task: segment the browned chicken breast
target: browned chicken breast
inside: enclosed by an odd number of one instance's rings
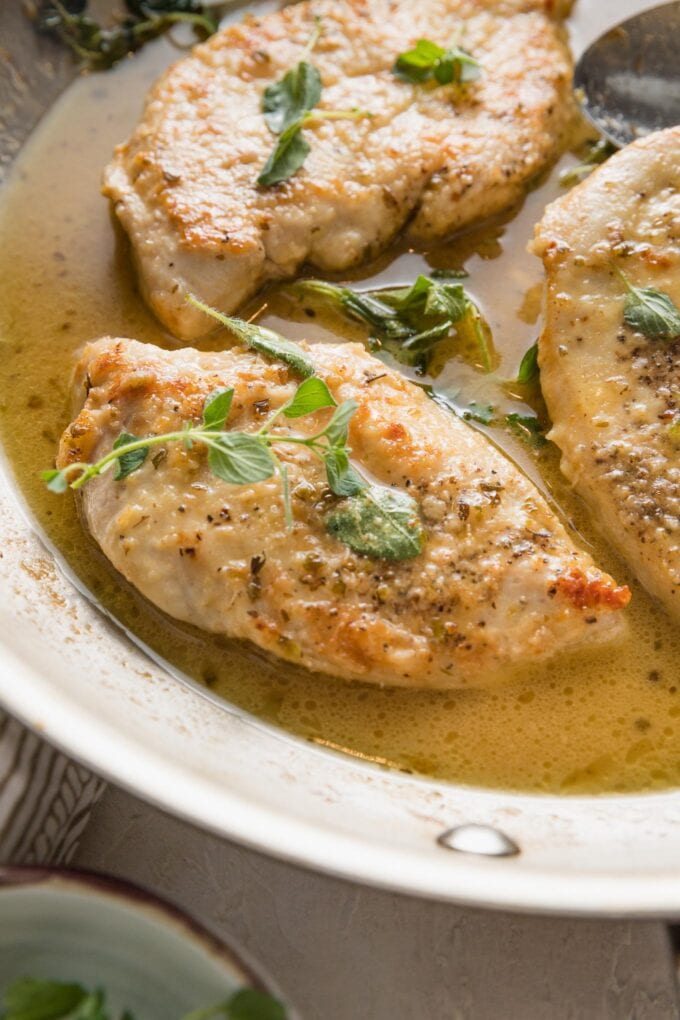
[[[620,611],[630,596],[575,546],[533,485],[479,433],[431,401],[420,389],[352,343],[311,347],[315,369],[338,402],[353,399],[359,404],[350,425],[349,440],[356,467],[370,480],[412,496],[426,537],[421,553],[397,562],[360,556],[327,530],[328,518],[342,501],[330,494],[321,464],[305,446],[277,444],[277,452],[289,471],[293,521],[287,528],[279,478],[241,485],[226,484],[211,474],[203,447],[169,443],[124,480],[115,481],[111,472],[91,480],[83,490],[83,513],[92,533],[116,568],[151,601],[174,617],[208,630],[252,641],[266,651],[321,672],[383,684],[441,687],[491,684],[561,650],[614,638],[623,626]],[[192,349],[168,352],[130,340],[106,338],[86,347],[78,372],[84,408],[62,437],[58,466],[102,457],[122,430],[142,437],[177,429],[187,420],[199,422],[206,395],[221,385],[235,388],[227,428],[253,432],[266,416],[289,400],[299,382],[288,367],[240,349],[205,354]],[[274,427],[280,434],[312,435],[322,428],[329,411],[320,410],[291,422],[282,417]]]
[[[640,140],[616,155],[578,187],[550,207],[536,231],[535,252],[543,257],[547,275],[547,319],[539,347],[542,387],[554,425],[550,436],[562,451],[562,469],[592,509],[608,540],[622,553],[645,586],[680,620],[680,440],[675,426],[680,419],[680,328],[671,322],[665,335],[653,335],[659,325],[650,320],[645,331],[625,321],[624,313],[628,287],[654,288],[680,307],[680,127]]]
[[[227,27],[169,69],[150,92],[140,125],[128,141],[119,147],[105,173],[104,188],[131,239],[145,297],[167,328],[186,341],[210,332],[214,323],[183,301],[187,290],[228,311],[234,310],[267,280],[290,277],[306,259],[323,271],[340,271],[382,250],[411,217],[410,234],[415,241],[428,242],[497,212],[520,198],[528,184],[558,152],[572,113],[570,60],[553,0],[305,0],[274,14]],[[304,130],[311,149],[302,168],[291,179],[272,187],[258,187],[257,178],[276,142],[262,115],[263,90],[300,62],[318,16],[323,31],[309,59],[319,70],[323,85],[319,111],[365,110],[371,118],[311,122]],[[445,47],[456,41],[483,63],[480,79],[465,85],[410,84],[391,73],[396,57],[423,37]]]

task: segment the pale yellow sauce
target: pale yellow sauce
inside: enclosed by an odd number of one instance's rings
[[[528,672],[523,683],[491,691],[434,693],[353,685],[267,661],[248,648],[172,622],[139,597],[113,571],[80,526],[72,497],[47,494],[37,474],[52,463],[59,436],[70,417],[70,376],[75,353],[86,340],[106,334],[134,337],[164,346],[176,345],[138,298],[126,243],[99,191],[100,174],[114,147],[135,125],[147,87],[175,52],[164,40],[112,72],[81,78],[71,87],[35,133],[16,166],[0,201],[0,386],[3,441],[21,487],[40,527],[95,599],[176,672],[204,682],[230,702],[298,735],[367,759],[459,783],[539,791],[629,791],[678,785],[680,774],[680,644],[669,621],[636,584],[589,525],[588,516],[559,475],[553,447],[538,456],[498,428],[490,433],[546,490],[602,566],[633,587],[629,637],[616,648],[564,659]],[[353,277],[383,283],[408,282],[430,266],[467,266],[471,290],[489,319],[500,358],[497,378],[514,379],[522,354],[537,336],[542,269],[524,250],[543,208],[560,191],[555,171],[505,224],[472,233],[425,256],[400,249]],[[517,387],[505,389],[454,355],[438,374],[437,385],[460,391],[460,400],[494,403],[501,411],[528,410]],[[251,306],[268,305],[263,319],[293,337],[359,336],[340,319],[310,319],[299,305],[270,292]],[[227,341],[218,335],[205,345],[217,349]]]

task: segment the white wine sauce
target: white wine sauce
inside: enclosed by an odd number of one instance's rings
[[[148,604],[116,574],[81,527],[73,497],[48,494],[37,475],[53,463],[58,438],[71,417],[69,385],[75,354],[85,341],[102,335],[127,336],[166,347],[178,346],[139,299],[127,243],[99,192],[101,173],[115,143],[125,138],[138,118],[145,90],[176,51],[162,40],[111,72],[77,78],[34,133],[0,196],[0,344],[0,425],[5,449],[37,523],[93,597],[172,670],[205,684],[216,694],[267,722],[307,739],[380,764],[457,783],[540,792],[623,792],[675,786],[680,782],[680,642],[671,623],[639,587],[591,526],[586,510],[559,475],[556,452],[549,444],[537,451],[501,428],[486,431],[540,486],[599,563],[633,588],[629,635],[616,647],[563,658],[527,671],[523,681],[498,689],[449,693],[380,688],[344,682],[266,660],[250,647],[173,622]],[[497,414],[529,413],[530,393],[513,384],[522,355],[538,336],[542,269],[525,248],[544,206],[560,192],[557,168],[530,192],[522,207],[495,223],[424,253],[397,246],[373,265],[351,274],[356,285],[407,283],[435,267],[466,267],[469,287],[493,330],[499,365],[491,379],[451,346],[435,362],[436,379],[422,378],[461,403],[493,404]],[[248,312],[264,307],[261,319],[291,337],[317,341],[366,335],[339,317],[314,315],[278,290],[260,295]],[[229,341],[218,333],[202,346],[217,349]]]

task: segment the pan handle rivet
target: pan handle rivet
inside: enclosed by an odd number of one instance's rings
[[[445,831],[438,836],[437,843],[444,848],[467,854],[502,857],[517,856],[520,852],[520,848],[511,838],[501,831],[491,826],[471,823],[454,827]]]

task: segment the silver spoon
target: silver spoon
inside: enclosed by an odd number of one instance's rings
[[[680,2],[675,0],[639,14],[623,22],[600,37],[587,49],[578,62],[575,73],[575,87],[581,92],[583,112],[604,135],[619,147],[653,131],[680,124]]]

